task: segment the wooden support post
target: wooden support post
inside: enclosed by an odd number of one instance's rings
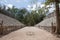
[[[3,19],[0,24],[1,25],[0,28],[0,33],[2,36],[3,32]]]
[[[54,34],[56,30],[56,26],[53,24],[56,24],[52,22],[51,24],[52,26],[52,33]]]
[[[51,23],[52,27],[51,30],[53,34],[53,22]]]
[[[57,24],[55,33],[58,35],[60,34],[60,20],[59,16],[60,18],[59,11],[59,0],[55,0],[56,10],[56,22]]]

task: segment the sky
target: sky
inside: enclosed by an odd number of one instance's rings
[[[26,8],[30,5],[31,7],[32,3],[30,3],[34,0],[0,0],[1,5],[2,4],[5,4],[7,6],[12,7],[13,5],[18,8]],[[35,1],[38,3],[38,2],[42,3],[46,1],[44,0],[39,0]]]
[[[44,5],[45,4],[41,4],[45,2],[45,0],[36,0],[36,3],[37,4],[31,2],[33,2],[33,0],[0,0],[0,3],[6,5],[8,7],[12,8],[12,6],[15,6],[17,8],[25,8],[29,10],[36,10],[36,4],[38,5],[37,6],[42,8]],[[49,13],[53,12],[54,9],[55,11],[54,5],[51,5],[51,8],[49,9]],[[49,6],[48,4],[47,8]],[[30,8],[33,7],[32,9]]]

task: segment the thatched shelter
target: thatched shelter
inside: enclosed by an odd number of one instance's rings
[[[56,17],[52,17],[45,19],[41,22],[34,26],[39,27],[45,29],[49,31],[51,31],[49,30],[53,27],[52,26],[56,26]],[[53,25],[52,24],[53,22]]]
[[[3,14],[0,14],[0,25],[3,20],[3,22],[2,27],[5,33],[6,30],[12,31],[23,27],[26,26],[17,20],[7,16]],[[0,26],[0,28],[1,28],[1,27]]]
[[[50,18],[44,19],[44,20],[36,25],[34,26],[40,26],[38,25],[43,26],[51,26],[52,21],[54,23],[56,23],[56,17],[52,17]]]

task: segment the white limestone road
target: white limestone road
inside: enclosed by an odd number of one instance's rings
[[[1,38],[0,39],[1,40],[59,40],[59,39],[55,37],[50,33],[44,30],[40,29],[36,27],[25,27],[21,29],[20,29],[9,34]]]

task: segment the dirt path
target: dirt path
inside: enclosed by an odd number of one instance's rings
[[[34,27],[26,27],[24,28],[23,28],[14,32],[11,33],[1,38],[0,39],[1,40],[60,40],[60,39],[59,39],[55,37],[50,33],[45,31],[46,30],[42,30],[38,28]]]

